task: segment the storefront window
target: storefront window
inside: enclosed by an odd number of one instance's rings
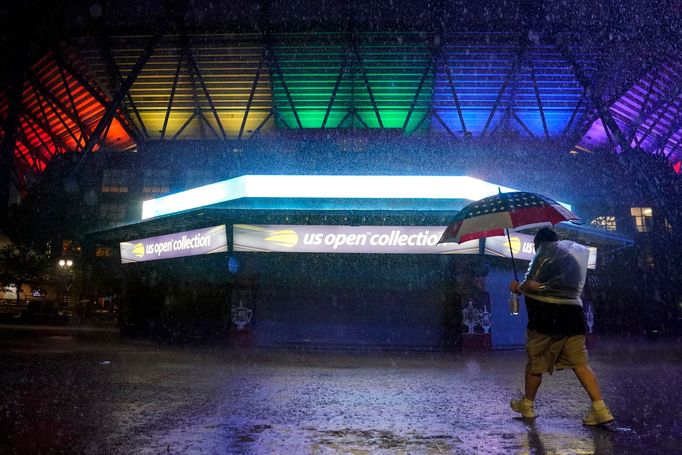
[[[143,184],[143,193],[165,193],[169,191],[170,174],[168,170],[145,170]]]
[[[652,227],[652,209],[649,207],[631,207],[631,214],[634,218],[637,230],[642,233],[646,232],[650,232]]]
[[[126,171],[122,169],[106,169],[103,174],[102,181],[102,192],[119,193],[124,193],[128,192],[128,176]]]

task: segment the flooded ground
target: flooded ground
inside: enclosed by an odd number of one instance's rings
[[[593,367],[599,375],[606,400],[618,420],[601,428],[583,428],[581,418],[590,403],[572,372],[563,371],[546,378],[538,396],[535,421],[524,421],[509,409],[508,401],[521,388],[525,353],[518,351],[500,351],[488,353],[360,352],[268,350],[237,351],[224,347],[160,346],[156,344],[121,340],[109,333],[2,330],[0,337],[0,376],[2,383],[0,406],[0,452],[5,453],[267,453],[438,454],[569,453],[573,454],[644,453],[678,453],[682,442],[682,419],[678,405],[682,400],[682,345],[676,340],[645,341],[601,338],[591,352]]]

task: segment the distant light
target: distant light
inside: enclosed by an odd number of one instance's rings
[[[503,192],[519,191],[513,189],[466,176],[377,176],[317,175],[246,175],[143,202],[142,220],[243,198],[300,198],[323,199],[394,199],[477,200],[497,194],[499,190]],[[559,203],[570,209],[570,205]]]
[[[228,260],[228,271],[233,274],[237,273],[239,269],[239,262],[237,258],[233,256],[230,256]]]
[[[73,265],[73,261],[69,259],[70,260],[66,260],[66,265],[67,267],[71,267]]]
[[[66,261],[62,259],[58,261],[58,263],[60,267],[64,267],[66,265]]]

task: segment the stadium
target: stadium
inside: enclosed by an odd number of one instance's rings
[[[311,346],[452,349],[462,345],[462,310],[470,303],[493,316],[491,347],[502,349],[522,345],[523,318],[508,315],[506,300],[513,262],[524,271],[532,232],[518,233],[507,249],[491,240],[460,248],[450,245],[439,250],[432,240],[466,204],[501,191],[533,191],[565,204],[585,222],[581,225],[557,225],[560,235],[592,247],[596,253],[585,291],[600,331],[652,334],[679,331],[681,296],[678,281],[682,147],[682,62],[679,31],[664,22],[643,41],[631,25],[618,22],[605,27],[582,5],[569,12],[556,5],[475,6],[457,2],[336,3],[300,1],[193,4],[184,2],[79,2],[39,12],[28,6],[13,15],[15,31],[2,45],[13,64],[3,72],[0,96],[4,217],[2,230],[13,244],[26,243],[49,258],[52,278],[25,284],[14,297],[53,302],[58,313],[84,300],[92,311],[113,313],[125,333],[178,338],[235,338],[259,346]],[[46,24],[63,23],[46,27],[41,45],[23,45]],[[246,332],[235,330],[234,322],[248,313]],[[638,5],[649,18],[670,13]],[[200,247],[203,253],[181,254]]]

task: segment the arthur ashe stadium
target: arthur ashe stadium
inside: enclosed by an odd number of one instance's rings
[[[584,224],[561,223],[555,227],[561,236],[590,246],[593,254],[584,296],[600,330],[616,332],[674,330],[680,296],[674,253],[679,250],[679,197],[682,160],[682,58],[679,52],[679,32],[662,25],[640,40],[635,25],[602,23],[578,4],[571,12],[552,5],[475,6],[459,2],[361,2],[124,2],[76,3],[55,10],[56,18],[38,18],[4,44],[17,65],[4,70],[0,106],[5,201],[15,205],[10,214],[32,206],[31,229],[37,230],[59,278],[23,290],[24,295],[53,302],[61,311],[82,300],[114,315],[126,330],[173,336],[233,336],[238,332],[255,345],[330,345],[447,348],[461,343],[462,311],[468,305],[493,315],[492,347],[521,345],[523,316],[508,315],[507,284],[513,276],[512,261],[522,275],[532,255],[532,231],[513,232],[511,240],[490,238],[467,244],[435,244],[451,218],[467,203],[501,192],[528,190],[559,201],[580,217]],[[22,46],[28,34],[39,35],[42,24],[51,24],[40,45]]]

